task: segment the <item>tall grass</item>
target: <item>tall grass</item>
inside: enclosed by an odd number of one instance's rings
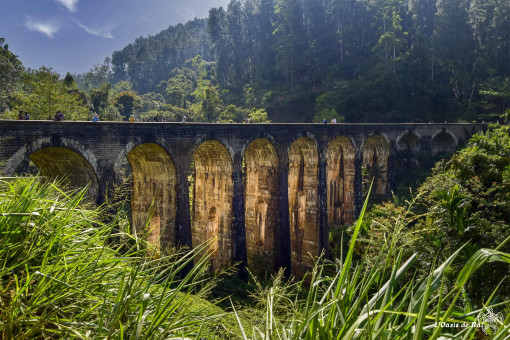
[[[195,264],[189,272],[182,270],[194,261],[195,252],[178,252],[156,258],[147,255],[147,248],[144,242],[121,231],[122,220],[118,218],[108,224],[102,223],[99,217],[100,211],[83,209],[80,205],[86,190],[71,194],[61,191],[52,183],[41,184],[38,179],[13,180],[0,178],[0,339],[47,339],[51,338],[108,339],[167,339],[173,336],[184,337],[197,337],[208,315],[193,308],[194,295],[203,296],[210,289],[209,279],[205,280],[208,258],[196,259]]]
[[[363,268],[363,259],[357,263],[353,260],[354,248],[366,207],[366,202],[355,227],[346,256],[334,261],[318,260],[310,276],[295,284],[285,283],[280,272],[273,280],[273,284],[266,287],[260,285],[255,297],[259,308],[252,311],[264,320],[248,331],[239,323],[244,339],[431,339],[473,339],[477,338],[510,339],[510,301],[498,301],[497,290],[487,297],[483,309],[473,310],[461,301],[463,289],[474,273],[487,262],[498,261],[510,263],[510,254],[503,253],[496,249],[480,249],[464,265],[457,277],[454,286],[447,289],[445,285],[445,274],[465,246],[457,250],[443,263],[437,265],[433,264],[429,275],[420,283],[413,278],[413,264],[416,259],[416,253],[404,261],[401,250],[392,248],[380,254],[387,254],[385,259],[378,260],[379,266],[372,266],[367,272]],[[501,311],[505,318],[487,317],[489,311]]]

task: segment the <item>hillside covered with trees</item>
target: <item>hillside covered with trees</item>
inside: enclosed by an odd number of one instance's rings
[[[192,121],[206,121],[241,122],[251,116],[254,121],[296,122],[315,122],[322,118],[335,118],[349,122],[452,121],[495,120],[510,104],[510,7],[505,0],[381,0],[232,0],[227,7],[210,9],[208,18],[194,20],[168,28],[153,36],[139,38],[84,74],[68,75],[76,86],[65,91],[74,91],[82,106],[106,119],[125,119],[134,113],[136,120],[151,120],[156,115],[167,120],[179,120],[185,115]],[[11,110],[32,110],[30,102],[19,91],[34,93],[25,76],[20,76],[14,66],[7,89],[2,89],[2,103],[8,103]],[[53,73],[51,69],[25,71],[30,74],[41,72]],[[76,118],[69,108],[69,118]]]

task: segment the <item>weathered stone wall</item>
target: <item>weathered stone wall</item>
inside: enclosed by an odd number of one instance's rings
[[[254,273],[261,275],[265,272],[275,271],[277,250],[278,216],[278,157],[275,148],[267,138],[260,138],[253,141],[245,151],[245,191],[244,195],[245,201],[245,221],[247,256],[248,265]]]
[[[176,171],[172,160],[166,151],[159,145],[152,143],[145,143],[134,148],[126,155],[130,164],[132,176],[132,193],[131,197],[132,227],[134,232],[141,236],[146,235],[149,242],[164,246],[173,246],[176,240],[175,233],[176,205]]]
[[[232,238],[232,209],[233,189],[231,156],[225,146],[217,140],[203,142],[193,154],[195,173],[192,230],[192,246],[196,247],[211,241],[211,266],[213,270],[228,266],[233,263]]]
[[[168,123],[13,121],[0,121],[0,173],[15,174],[31,159],[46,178],[67,178],[67,185],[74,188],[90,184],[89,194],[99,202],[103,201],[106,193],[119,182],[123,168],[129,168],[132,173],[132,214],[133,226],[137,232],[149,224],[149,239],[156,243],[159,238],[162,245],[178,243],[193,246],[218,237],[214,244],[213,268],[236,262],[253,269],[261,266],[255,255],[262,254],[268,268],[283,266],[299,275],[313,264],[311,256],[328,249],[328,223],[351,223],[362,206],[362,164],[377,165],[382,177],[376,184],[376,192],[386,194],[394,185],[394,173],[397,155],[406,155],[417,168],[422,157],[452,151],[472,134],[485,128],[483,124],[192,124]],[[190,205],[190,192],[195,199]]]
[[[289,212],[291,247],[291,264],[292,272],[295,276],[300,277],[307,271],[313,267],[314,261],[314,257],[318,256],[320,250],[317,246],[319,243],[318,210],[318,152],[317,147],[313,141],[308,138],[301,137],[292,143],[289,149],[288,197],[289,199]]]
[[[327,152],[327,170],[328,214],[328,223],[332,225],[342,225],[352,223],[355,218],[355,197],[354,193],[355,179],[355,150],[351,140],[344,136],[339,136],[329,142]]]
[[[369,176],[374,178],[373,191],[377,194],[386,194],[388,181],[388,161],[390,153],[390,146],[387,140],[382,135],[373,135],[366,139],[363,148],[363,165],[367,166],[369,174]]]

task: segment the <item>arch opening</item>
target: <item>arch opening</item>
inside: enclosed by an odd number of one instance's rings
[[[414,135],[416,134],[407,133],[398,140],[396,144],[396,148],[398,153],[400,164],[405,168],[410,169],[418,167],[419,158],[420,158],[422,150],[421,146],[421,142],[418,136]]]
[[[355,218],[354,185],[355,171],[354,160],[355,162],[355,150],[350,140],[344,136],[339,136],[329,142],[326,155],[327,163],[326,171],[327,175],[328,223],[334,225],[342,225],[353,222]]]
[[[447,132],[443,131],[434,137],[431,142],[431,152],[432,156],[433,156],[439,153],[443,153],[450,154],[454,152],[456,147],[456,142],[454,138]]]
[[[297,278],[301,277],[314,266],[314,257],[319,256],[318,204],[318,151],[314,142],[308,138],[300,137],[293,142],[289,149],[288,197],[289,201],[289,215],[291,247],[291,262],[292,272]]]
[[[136,146],[126,155],[131,168],[132,178],[131,208],[133,232],[139,235],[146,235],[148,242],[157,246],[157,248],[174,245],[176,241],[175,223],[176,217],[176,170],[173,161],[165,149],[155,143],[147,143]]]
[[[192,179],[193,193],[192,234],[192,247],[197,247],[206,242],[212,242],[211,269],[215,270],[230,265],[233,260],[232,229],[232,213],[233,185],[232,174],[233,170],[231,157],[225,146],[218,141],[213,140],[202,143],[195,151],[193,157],[194,169],[195,173]]]
[[[80,190],[87,186],[88,188],[86,195],[96,200],[99,198],[99,188],[97,176],[91,164],[82,156],[76,152],[64,147],[46,147],[31,154],[29,158],[39,170],[42,176],[47,180],[54,181],[54,180],[61,181],[65,188],[73,190]]]
[[[384,137],[380,135],[371,135],[365,142],[363,146],[363,174],[364,193],[368,190],[367,185],[369,187],[373,177],[374,179],[374,184],[372,190],[375,194],[385,195],[387,189],[388,167],[388,160],[390,153],[390,146]]]
[[[248,266],[253,273],[258,274],[268,271],[274,271],[276,264],[276,249],[278,222],[278,157],[275,148],[267,138],[261,138],[253,141],[246,150],[244,166],[245,180],[245,219],[246,239]]]

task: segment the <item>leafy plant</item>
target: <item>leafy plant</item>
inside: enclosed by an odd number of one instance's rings
[[[204,324],[210,316],[203,310],[194,310],[194,303],[208,292],[215,279],[206,279],[207,258],[195,259],[197,253],[179,251],[157,257],[152,256],[143,240],[123,233],[122,220],[118,215],[110,224],[103,224],[98,217],[102,211],[83,209],[80,204],[87,189],[71,194],[63,192],[51,183],[41,184],[37,178],[16,180],[0,178],[0,339],[64,338],[97,339],[161,339],[173,336],[198,336]],[[189,271],[185,270],[195,261],[195,265]]]

